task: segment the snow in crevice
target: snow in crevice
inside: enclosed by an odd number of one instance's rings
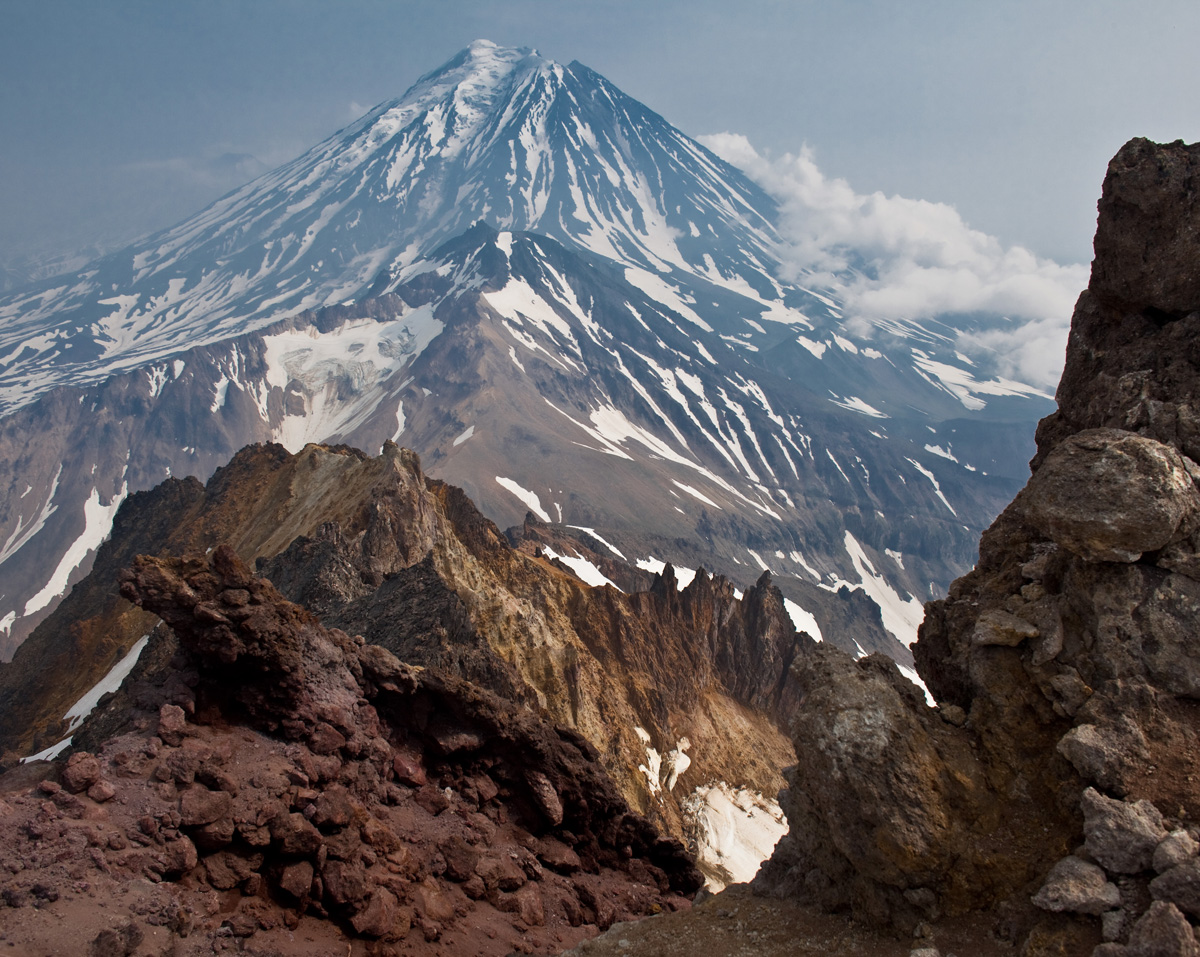
[[[533,491],[526,489],[510,478],[497,476],[495,480],[503,488],[519,499],[532,512],[540,519],[548,524],[552,524],[553,520],[542,506],[539,496]]]
[[[84,519],[84,530],[76,540],[70,544],[44,587],[27,601],[22,616],[27,617],[43,609],[66,591],[70,575],[109,535],[115,514],[128,493],[127,481],[107,504],[102,504],[99,491],[94,488],[83,505]]]
[[[799,632],[805,632],[817,642],[823,641],[823,635],[818,622],[814,615],[792,600],[784,598],[785,607],[795,628]]]
[[[136,664],[149,639],[150,635],[145,635],[137,641],[127,653],[111,667],[108,673],[68,709],[62,718],[69,722],[68,731],[73,732],[94,709],[104,695],[117,690]]]
[[[19,550],[43,528],[47,519],[57,510],[58,506],[53,503],[64,466],[60,463],[53,478],[45,502],[27,523],[23,516],[19,516],[13,532],[0,548],[0,564],[2,564]],[[33,487],[29,487],[20,498],[24,498]]]
[[[600,571],[596,565],[584,557],[577,555],[567,555],[556,552],[552,547],[542,544],[540,548],[544,555],[549,558],[558,560],[569,567],[582,581],[591,586],[598,587],[609,585],[621,591],[619,587]]]
[[[708,506],[721,510],[721,506],[692,486],[672,479],[672,484]]]
[[[958,463],[958,459],[953,455],[951,447],[944,449],[939,445],[924,444],[924,449],[933,454],[953,462]]]
[[[907,646],[916,641],[918,629],[924,617],[924,604],[912,596],[904,598],[878,573],[862,546],[850,532],[846,530],[843,542],[861,582],[859,586],[880,608],[884,626],[898,641]]]
[[[933,486],[936,495],[953,515],[957,518],[957,513],[948,501],[940,488],[940,485],[932,472],[913,459],[905,458],[919,472],[930,481]]]
[[[835,393],[830,401],[839,407],[874,418],[890,418],[887,414],[875,408],[862,399],[856,396],[838,397]]]
[[[691,583],[695,577],[697,570],[673,564],[672,566],[675,574],[677,589],[681,591]],[[645,559],[639,559],[635,563],[638,568],[660,576],[666,567],[666,563],[650,555]]]
[[[594,528],[572,525],[568,527],[584,532],[611,551],[624,561],[626,556],[616,547],[598,535]]]
[[[696,788],[682,803],[684,814],[697,845],[697,863],[708,878],[707,885],[714,892],[719,892],[729,883],[743,883],[752,880],[763,861],[769,857],[779,839],[787,833],[788,825],[778,802],[750,789],[733,787],[723,781],[709,783]]]
[[[471,425],[453,440],[452,444],[455,448],[473,437],[475,432],[475,426]]]

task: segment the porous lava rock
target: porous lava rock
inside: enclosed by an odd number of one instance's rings
[[[1104,937],[1097,954],[1159,953],[1149,941],[1160,934],[1191,942],[1195,823],[1200,817],[1200,635],[1196,628],[1200,595],[1200,275],[1200,147],[1133,140],[1112,159],[1103,188],[1091,281],[1074,312],[1057,411],[1041,422],[1030,482],[982,537],[977,567],[952,585],[947,599],[929,603],[913,656],[937,707],[931,708],[880,661],[848,659],[826,648],[792,666],[805,693],[792,725],[798,759],[781,800],[792,827],[758,881],[768,891],[799,895],[906,932],[945,916],[985,913],[1027,954],[1087,953]],[[1192,953],[1193,942],[1161,953]]]

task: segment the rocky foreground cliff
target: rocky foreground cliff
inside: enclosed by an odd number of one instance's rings
[[[630,811],[586,740],[462,679],[404,664],[385,649],[329,628],[250,571],[229,546],[218,547],[208,559],[141,558],[123,576],[121,592],[168,623],[177,646],[169,664],[135,683],[131,732],[108,739],[95,753],[78,750],[59,768],[32,767],[36,788],[6,778],[0,813],[7,932],[26,954],[53,944],[70,953],[131,955],[151,936],[153,953],[209,953],[225,949],[263,953],[334,953],[355,939],[371,954],[552,952],[617,920],[685,906],[703,880],[682,846]],[[57,929],[44,927],[26,911],[61,902]],[[314,947],[292,946],[305,914],[323,919],[301,933]]]
[[[776,893],[796,895],[906,933],[930,930],[942,918],[978,914],[1026,954],[1165,955],[1197,953],[1192,924],[1200,919],[1200,859],[1196,859],[1200,798],[1200,648],[1196,630],[1200,605],[1200,345],[1200,147],[1132,140],[1114,157],[1104,182],[1091,282],[1076,306],[1056,413],[1041,422],[1030,483],[983,536],[977,568],[953,585],[947,599],[929,604],[914,658],[939,707],[931,710],[885,661],[872,657],[857,662],[824,648],[797,670],[802,699],[792,728],[799,758],[783,801],[791,827],[759,881]]]

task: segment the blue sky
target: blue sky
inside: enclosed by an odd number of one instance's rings
[[[394,97],[478,36],[513,46],[534,46],[554,60],[582,60],[689,134],[741,133],[767,159],[807,150],[824,175],[844,179],[859,193],[876,192],[952,204],[971,227],[1064,263],[1088,261],[1096,198],[1107,160],[1128,137],[1200,139],[1200,61],[1193,48],[1200,31],[1200,5],[1191,0],[953,0],[741,0],[596,0],[442,0],[326,0],[4,0],[0,13],[0,261],[98,240],[110,244],[173,223],[254,174],[298,154],[376,103]]]

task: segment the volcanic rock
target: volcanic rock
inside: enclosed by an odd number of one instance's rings
[[[59,861],[72,881],[127,883],[139,876],[170,889],[174,917],[135,909],[138,929],[198,913],[207,943],[250,934],[262,945],[312,912],[332,922],[333,939],[364,937],[395,947],[415,932],[429,953],[505,955],[520,934],[526,952],[551,953],[613,921],[685,906],[703,880],[679,843],[665,838],[625,804],[592,748],[578,735],[461,679],[402,663],[387,651],[322,625],[221,545],[208,556],[185,559],[140,558],[123,578],[123,593],[169,623],[177,662],[196,673],[196,714],[180,721],[147,691],[137,727],[71,762],[72,783],[80,786],[106,766],[123,769],[103,817],[86,819],[87,804],[50,780],[36,797],[28,784],[0,807],[0,845],[27,856],[31,877]],[[25,879],[4,899],[56,901],[66,884]],[[547,848],[551,859],[587,872],[573,878],[543,869],[530,847]],[[419,792],[398,782],[395,767],[429,768],[430,780]],[[153,734],[170,715],[172,746]],[[418,797],[425,790],[441,799],[431,812]],[[171,686],[168,674],[158,674],[160,695]],[[342,738],[331,750],[329,728]],[[447,734],[459,744],[446,750]]]
[[[1107,798],[1091,787],[1083,792],[1082,803],[1087,852],[1107,870],[1112,873],[1133,874],[1150,868],[1156,848],[1167,836],[1167,831],[1163,828],[1162,815],[1154,805],[1147,801],[1128,802]]]
[[[1050,871],[1044,884],[1031,901],[1037,906],[1053,912],[1069,911],[1097,915],[1121,906],[1121,896],[1118,887],[1109,881],[1103,868],[1074,856],[1068,856],[1056,864]]]
[[[1200,498],[1195,483],[1200,466],[1200,193],[1192,188],[1200,147],[1133,140],[1116,155],[1105,179],[1091,283],[1076,306],[1056,412],[1041,422],[1030,482],[982,537],[977,568],[953,584],[946,600],[929,603],[913,656],[946,721],[872,658],[854,661],[826,647],[792,665],[802,697],[792,725],[798,760],[782,802],[791,830],[759,877],[759,885],[910,932],[922,921],[990,909],[1028,953],[1087,952],[1101,922],[1067,912],[1103,913],[1107,937],[1129,933],[1096,953],[1190,953],[1194,943],[1181,911],[1200,917],[1194,893],[1195,859],[1183,824],[1200,817],[1200,652],[1194,617],[1200,602]],[[1087,861],[1071,854],[1084,838]],[[1179,941],[1160,951],[1152,939]]]

